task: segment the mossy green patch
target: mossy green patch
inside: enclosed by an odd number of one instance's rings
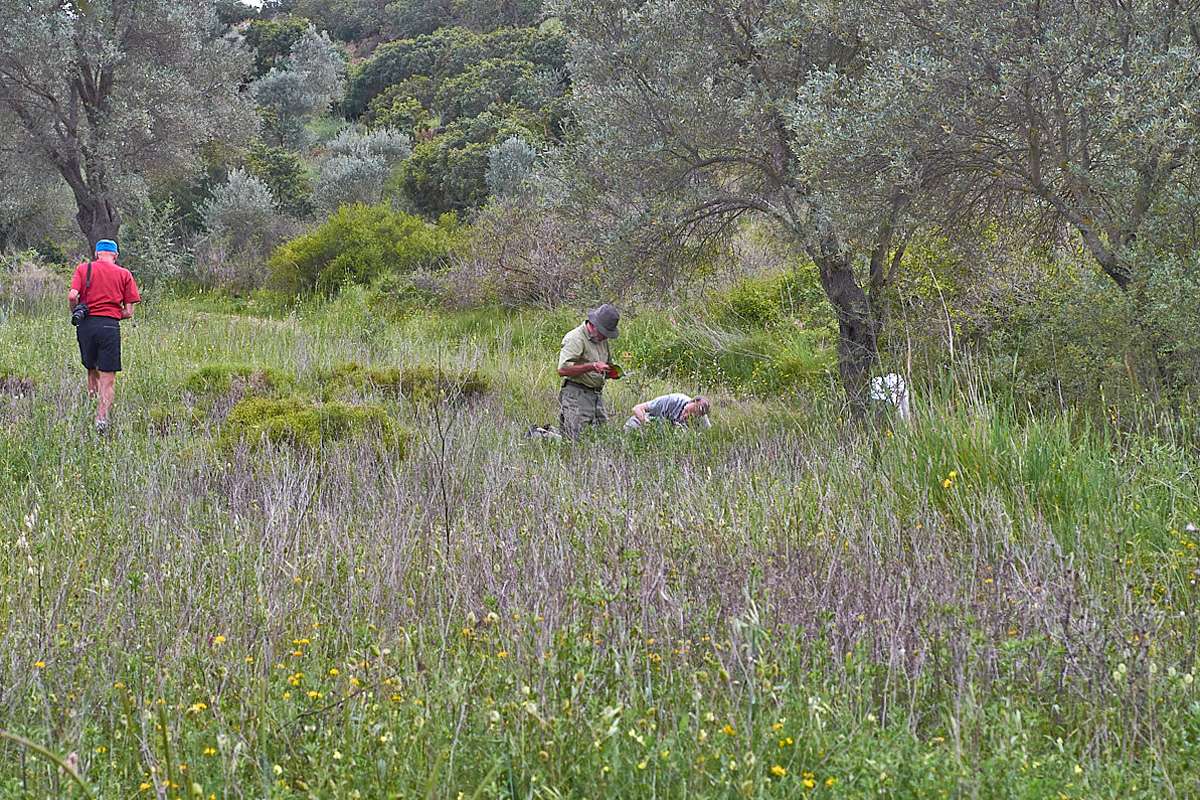
[[[443,397],[450,402],[463,402],[475,399],[489,391],[491,382],[474,370],[448,370],[426,365],[381,368],[365,367],[357,363],[341,363],[318,374],[323,384],[323,395],[327,398],[344,397],[349,391],[374,392],[402,397],[416,403],[428,403]]]
[[[184,383],[184,389],[196,395],[208,396],[229,394],[236,389],[242,394],[250,394],[271,395],[279,393],[292,385],[292,379],[277,369],[237,363],[217,363],[203,366],[191,374]]]
[[[238,402],[230,411],[220,442],[227,446],[243,439],[255,445],[265,439],[271,442],[315,449],[323,444],[356,439],[374,439],[387,447],[403,449],[407,436],[379,405],[352,405],[340,402],[317,404],[295,397],[280,398],[248,397]]]

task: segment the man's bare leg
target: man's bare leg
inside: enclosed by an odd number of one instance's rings
[[[115,372],[98,372],[98,381],[99,399],[96,416],[97,422],[107,423],[108,414],[115,398]]]
[[[96,398],[99,392],[100,384],[100,370],[92,369],[87,370],[87,388],[89,396]]]

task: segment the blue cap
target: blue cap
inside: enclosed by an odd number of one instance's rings
[[[96,252],[108,252],[117,253],[118,251],[117,245],[113,240],[105,239],[101,239],[96,242],[95,249]]]

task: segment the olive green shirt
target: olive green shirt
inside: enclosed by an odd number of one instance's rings
[[[600,362],[611,363],[608,341],[598,342],[594,341],[588,336],[585,322],[564,336],[558,362],[558,369],[568,366],[592,362]],[[599,373],[593,371],[565,379],[593,389],[602,389],[606,379]]]

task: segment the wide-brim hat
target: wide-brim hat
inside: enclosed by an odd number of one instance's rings
[[[586,319],[601,333],[608,339],[618,339],[619,311],[611,304],[605,303],[589,312]]]

